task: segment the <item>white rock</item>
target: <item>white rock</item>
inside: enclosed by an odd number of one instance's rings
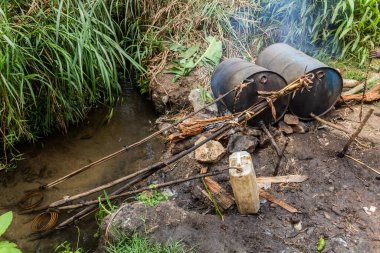
[[[195,159],[200,162],[209,163],[214,163],[218,161],[222,158],[226,151],[225,149],[220,142],[211,140],[206,143],[197,149],[195,151]],[[195,146],[196,145],[207,138],[202,136],[195,142]]]
[[[302,230],[302,221],[299,222],[294,225],[294,228],[299,231]]]
[[[192,89],[188,97],[188,99],[192,105],[195,112],[196,111],[197,111],[205,106],[205,102],[202,100],[201,96],[200,89]],[[206,112],[207,111],[211,113],[215,113],[215,115],[218,111],[216,104],[213,104],[206,108]]]

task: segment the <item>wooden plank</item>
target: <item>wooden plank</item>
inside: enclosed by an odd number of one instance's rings
[[[257,179],[257,183],[263,184],[272,183],[299,183],[303,182],[308,179],[308,176],[304,175],[286,175],[288,176],[283,176],[265,177],[258,177]]]
[[[232,206],[234,205],[235,201],[233,197],[228,193],[227,192],[225,188],[220,185],[212,179],[208,177],[205,177],[204,180],[211,193],[212,193],[215,200],[224,210],[228,209]]]

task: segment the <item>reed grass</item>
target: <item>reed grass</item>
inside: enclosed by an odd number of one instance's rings
[[[0,2],[0,117],[0,141],[2,145],[3,160],[0,164],[0,169],[5,167],[14,156],[7,154],[17,141],[32,140],[56,130],[66,131],[68,125],[77,123],[85,117],[87,111],[94,105],[98,103],[113,103],[115,95],[120,91],[119,79],[124,77],[119,72],[119,68],[124,69],[131,65],[138,70],[143,71],[142,67],[120,47],[120,41],[123,37],[124,32],[117,20],[117,15],[120,7],[129,4],[128,0],[122,1],[84,0],[79,1],[69,0],[34,1],[23,1],[9,0]]]

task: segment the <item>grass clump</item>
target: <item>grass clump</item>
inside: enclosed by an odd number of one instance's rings
[[[100,225],[102,221],[106,216],[111,214],[116,211],[119,207],[119,206],[113,204],[109,198],[105,190],[104,192],[104,197],[105,201],[102,201],[103,197],[102,195],[98,197],[99,203],[99,208],[95,216],[95,218],[98,224]]]
[[[120,89],[119,81],[124,75],[118,71],[119,67],[125,70],[127,66],[133,65],[138,71],[143,69],[124,50],[120,45],[124,33],[117,21],[117,13],[122,4],[130,1],[79,0],[24,1],[9,0],[0,2],[0,105],[0,142],[2,146],[0,169],[7,167],[13,156],[9,153],[12,147],[19,141],[31,141],[55,130],[66,131],[68,125],[76,123],[83,119],[90,108],[99,103],[105,103],[112,104]]]
[[[124,236],[120,236],[119,242],[110,245],[106,247],[106,252],[109,253],[126,253],[124,252],[133,253],[189,253],[192,251],[187,250],[183,244],[179,242],[169,242],[164,245],[158,243],[154,243],[150,242],[147,238],[144,238],[136,234],[135,234],[130,237]]]
[[[76,249],[73,249],[70,243],[66,241],[56,247],[55,252],[58,253],[84,253],[83,249],[77,247]]]

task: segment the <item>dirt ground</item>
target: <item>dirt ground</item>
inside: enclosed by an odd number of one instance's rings
[[[309,122],[310,131],[303,134],[279,135],[276,140],[282,144],[287,138],[288,144],[279,171],[279,175],[298,174],[306,175],[310,178],[303,183],[281,184],[273,185],[268,191],[298,209],[301,213],[293,214],[267,201],[262,201],[258,215],[241,216],[235,206],[223,213],[224,221],[216,214],[212,204],[199,198],[194,192],[196,185],[202,186],[200,180],[186,183],[169,188],[174,195],[170,199],[182,214],[175,222],[158,219],[153,231],[148,231],[150,238],[164,242],[168,240],[179,240],[197,252],[315,252],[319,238],[323,236],[326,242],[323,252],[380,252],[380,178],[362,166],[347,158],[339,158],[335,155],[347,143],[348,137],[340,132],[313,122]],[[368,111],[370,107],[374,108],[375,112],[361,134],[358,142],[354,143],[349,150],[350,155],[379,170],[380,154],[380,107],[366,106],[364,112]],[[259,147],[251,154],[257,176],[271,176],[278,160],[277,155],[270,145]],[[167,181],[199,173],[200,164],[189,156],[159,174],[150,183]],[[355,106],[352,111],[346,107],[334,110],[328,114],[324,118],[342,125],[352,132],[358,124],[359,106]],[[228,154],[218,164],[208,166],[208,172],[227,168]],[[212,178],[225,187],[232,194],[226,175]],[[377,207],[374,212],[365,213],[364,207],[370,208],[372,206]],[[160,206],[153,212],[159,216]]]

